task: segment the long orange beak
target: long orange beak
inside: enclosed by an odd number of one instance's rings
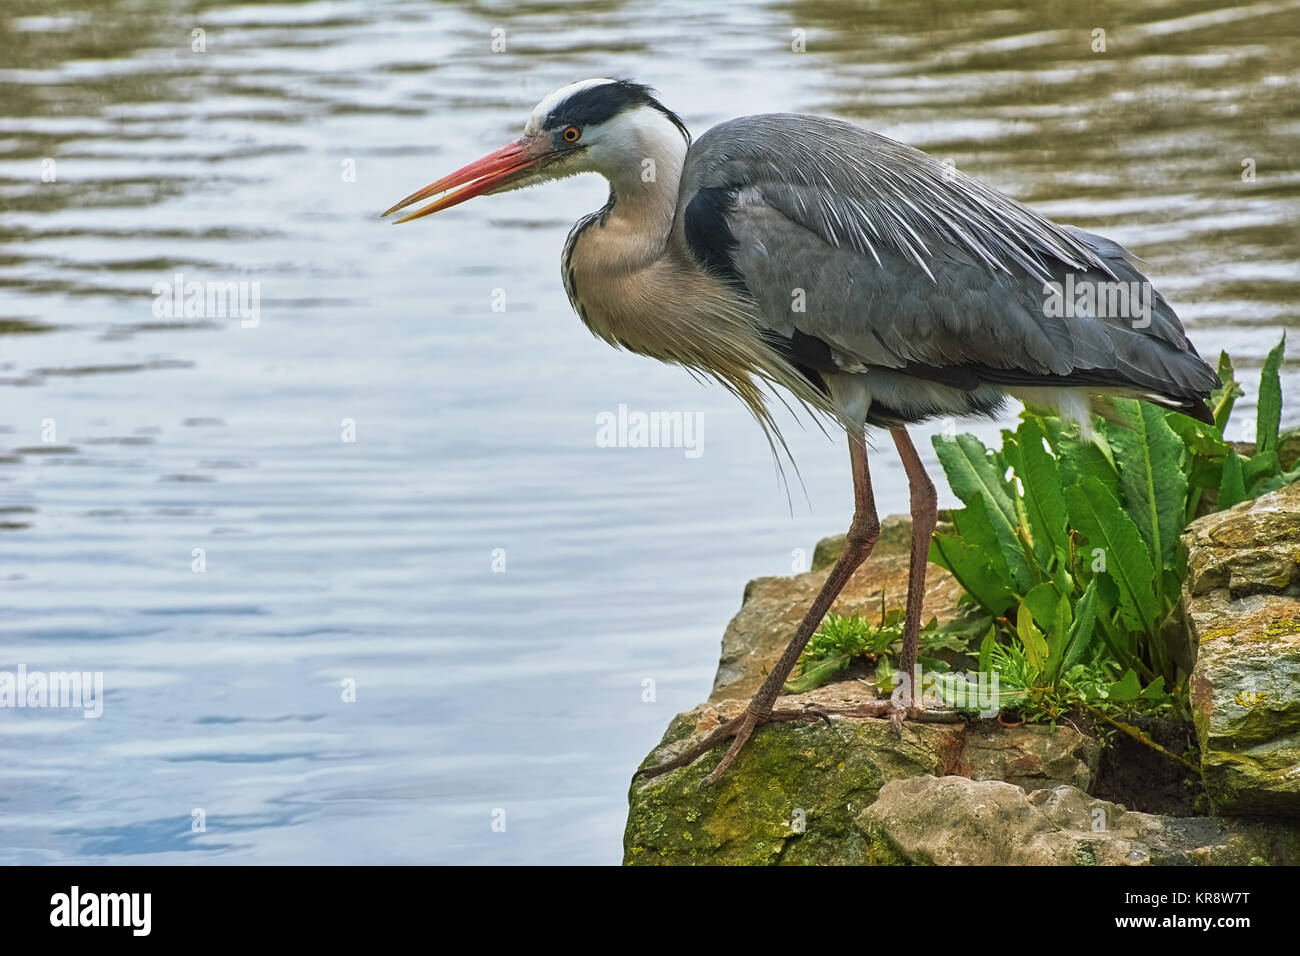
[[[535,143],[522,139],[505,146],[410,195],[383,213],[385,217],[416,202],[444,192],[448,194],[421,209],[395,221],[394,225],[408,222],[454,206],[486,192],[512,178],[517,173],[533,165],[546,154],[536,152]],[[465,187],[453,192],[447,192],[461,186]]]

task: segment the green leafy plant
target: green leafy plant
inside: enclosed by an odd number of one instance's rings
[[[952,573],[970,598],[996,622],[981,646],[981,664],[999,671],[1009,692],[1022,691],[1020,702],[1041,701],[1047,714],[1069,699],[1094,705],[1123,698],[1164,703],[1184,696],[1186,678],[1171,655],[1165,629],[1186,572],[1178,539],[1188,520],[1212,506],[1226,507],[1300,478],[1300,466],[1284,473],[1279,458],[1283,340],[1269,355],[1262,373],[1253,454],[1227,442],[1222,434],[1241,391],[1226,353],[1219,362],[1222,386],[1212,397],[1215,423],[1211,426],[1147,403],[1116,398],[1090,437],[1056,417],[1025,410],[1015,431],[1003,430],[1001,449],[989,450],[975,436],[935,437],[934,446],[952,489],[965,506],[952,513],[953,532],[934,535],[929,559]]]
[[[1013,634],[1009,642],[999,643],[990,632],[981,648],[980,667],[981,672],[998,673],[999,681],[994,705],[1001,709],[1014,709],[1028,720],[1053,722],[1081,709],[1105,708],[1117,715],[1127,715],[1142,701],[1147,711],[1172,708],[1176,701],[1165,689],[1162,677],[1143,687],[1134,670],[1128,670],[1117,680],[1109,671],[1106,661],[1098,659],[1053,666],[1043,648],[1025,643],[1018,634]]]
[[[1236,401],[1243,394],[1230,358],[1225,352],[1220,356],[1218,371],[1223,385],[1210,397],[1216,424],[1210,426],[1179,415],[1169,416],[1169,424],[1179,435],[1192,457],[1189,473],[1190,491],[1186,518],[1190,520],[1199,514],[1230,507],[1300,479],[1300,462],[1285,472],[1280,459],[1280,427],[1282,403],[1280,371],[1285,345],[1285,336],[1267,356],[1261,374],[1254,432],[1255,446],[1253,453],[1246,454],[1223,437]]]
[[[892,661],[903,638],[904,615],[901,609],[886,610],[882,593],[879,619],[873,624],[860,615],[843,616],[829,613],[800,656],[796,677],[784,685],[783,694],[803,693],[830,682],[856,661],[875,665],[878,686],[891,687]],[[962,652],[969,646],[970,636],[961,623],[953,623],[941,628],[934,618],[921,629],[919,662],[930,671],[945,671],[949,665],[935,654]]]
[[[1135,717],[1188,716],[1186,675],[1179,670],[1167,639],[1186,570],[1178,539],[1189,520],[1300,479],[1300,460],[1285,469],[1281,431],[1283,341],[1268,354],[1261,375],[1253,448],[1225,440],[1224,433],[1241,390],[1229,356],[1219,358],[1220,387],[1211,396],[1212,426],[1147,403],[1115,399],[1087,437],[1059,418],[1026,409],[1015,431],[1003,430],[1001,449],[990,450],[971,434],[934,442],[950,486],[964,506],[951,513],[953,530],[933,537],[929,559],[950,571],[964,589],[968,613],[942,626],[932,619],[921,631],[921,667],[937,677],[934,687],[951,705],[970,707],[962,693],[966,676],[948,665],[978,655],[978,672],[998,675],[996,707],[1016,711],[1027,720],[1055,722],[1084,712],[1103,733],[1123,733],[1195,770],[1187,756],[1168,752],[1130,721]],[[855,663],[874,665],[877,687],[892,686],[893,660],[904,631],[901,610],[886,611],[883,594],[877,620],[829,615],[802,654],[796,678],[785,685],[784,693],[801,693],[831,681]]]

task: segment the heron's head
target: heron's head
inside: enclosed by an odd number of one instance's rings
[[[626,80],[598,78],[572,83],[549,94],[534,108],[519,139],[417,191],[385,212],[385,216],[427,198],[446,193],[432,203],[396,221],[401,224],[453,206],[479,195],[499,193],[585,172],[600,172],[614,183],[645,181],[646,160],[680,162],[690,137],[681,119],[657,101],[649,87]]]

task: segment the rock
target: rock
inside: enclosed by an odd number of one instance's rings
[[[825,539],[814,549],[814,570],[790,577],[766,577],[753,580],[745,588],[742,606],[725,630],[717,674],[709,701],[751,697],[787,645],[826,578],[843,545],[842,537]],[[910,519],[894,515],[882,521],[882,536],[866,563],[854,575],[831,610],[840,615],[861,614],[869,620],[879,619],[883,591],[887,609],[905,605],[909,565]],[[923,619],[935,617],[943,624],[956,616],[960,586],[945,570],[930,564],[927,573]]]
[[[720,760],[726,747],[720,747],[693,764],[653,779],[634,780],[629,795],[631,809],[624,839],[626,864],[806,864],[829,863],[863,864],[896,862],[892,854],[883,857],[853,824],[857,812],[870,803],[888,780],[944,771],[961,749],[961,725],[905,724],[901,737],[895,737],[887,720],[831,718],[830,722],[768,724],[758,729],[726,774],[711,788],[700,790],[699,783]],[[707,704],[675,719],[663,744],[646,759],[647,766],[669,758],[691,739],[744,709],[744,701],[727,701],[715,707]]]
[[[1217,814],[1272,814],[1300,816],[1300,484],[1293,485],[1194,522],[1184,536],[1190,570],[1183,594],[1183,618],[1199,653],[1191,679],[1192,710],[1200,744],[1206,791]]]
[[[692,764],[651,780],[634,780],[629,794],[630,812],[625,835],[625,862],[737,864],[806,863],[881,864],[900,862],[895,851],[864,834],[855,820],[888,781],[926,775],[969,773],[981,777],[1004,773],[1030,787],[1054,787],[1066,783],[1092,783],[1097,764],[1098,742],[1068,727],[1026,726],[1006,729],[997,724],[905,723],[901,736],[895,736],[888,720],[833,717],[828,721],[774,723],[759,729],[731,768],[713,787],[703,791],[697,785],[722,758],[723,746]],[[662,743],[643,765],[660,763],[744,708],[744,701],[733,700],[703,705],[675,719]],[[875,697],[873,688],[859,681],[841,681],[801,695],[780,698],[778,708],[846,708]]]
[[[1146,814],[1088,795],[1098,781],[1099,743],[1070,725],[1006,728],[992,721],[946,724],[908,721],[896,736],[886,720],[842,716],[761,726],[726,775],[707,791],[697,785],[721,761],[725,746],[660,778],[633,781],[625,840],[625,863],[771,864],[775,863],[1085,865],[1300,863],[1300,488],[1299,484],[1193,522],[1185,536],[1189,571],[1179,610],[1167,633],[1192,671],[1191,696],[1206,788],[1217,817]],[[659,763],[739,712],[790,638],[842,547],[842,539],[826,539],[816,547],[813,572],[749,582],[740,611],[728,626],[710,701],[675,719],[646,765]],[[833,608],[838,613],[878,616],[882,591],[890,608],[905,601],[910,526],[906,519],[886,519],[878,548]],[[843,680],[778,702],[778,708],[843,708],[876,697],[868,681]],[[950,575],[930,565],[924,614],[944,622],[956,617],[960,590]],[[1126,801],[1148,799],[1145,791],[1111,772],[1101,786]],[[1183,814],[1195,804],[1157,801],[1155,805]]]
[[[842,553],[846,535],[842,534],[824,538],[818,541],[814,549],[811,571],[819,571],[829,569]],[[891,516],[882,523],[882,540],[885,536],[885,526],[893,519],[900,516]],[[878,546],[883,542],[878,542]]]
[[[1279,464],[1282,471],[1291,471],[1300,460],[1300,428],[1295,428],[1280,434],[1278,449]]]
[[[952,772],[977,780],[1000,780],[1019,786],[1028,791],[1067,783],[1089,792],[1096,778],[1100,755],[1100,746],[1097,740],[1068,726],[1027,725],[1009,729],[992,722],[979,722],[968,729],[961,760]]]
[[[1200,645],[1198,660],[1191,679],[1191,699],[1207,793],[1216,812],[1228,814],[1257,813],[1300,815],[1300,599],[1252,594],[1232,601],[1218,592],[1194,600],[1189,618]]]
[[[1233,598],[1250,594],[1291,592],[1300,594],[1300,483],[1296,483],[1224,511],[1204,516],[1193,522],[1183,536],[1188,553],[1188,574],[1185,586],[1191,597],[1199,596],[1225,587]]]
[[[1129,811],[1119,805],[1095,799],[1072,785],[1026,793],[1022,788],[1000,781],[978,781],[956,776],[926,776],[885,783],[877,800],[858,815],[858,827],[865,842],[875,847],[877,859],[887,859],[891,852],[903,863],[929,865],[1245,865],[1253,863],[1284,865],[1300,864],[1300,827],[1277,823],[1194,817],[1168,817]]]

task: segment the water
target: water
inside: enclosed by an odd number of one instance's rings
[[[605,186],[592,177],[483,200],[398,230],[376,219],[396,199],[515,136],[532,104],[550,89],[588,75],[626,74],[654,84],[697,132],[731,115],[777,109],[835,112],[927,149],[1062,220],[1105,232],[1139,250],[1207,356],[1228,347],[1252,380],[1266,350],[1297,321],[1300,121],[1300,3],[1046,5],[1022,14],[987,2],[737,5],[319,3],[231,5],[5,0],[0,34],[0,669],[104,671],[104,716],[92,721],[66,710],[1,711],[0,860],[7,862],[617,862],[629,775],[672,716],[706,696],[722,631],[749,577],[789,572],[796,550],[846,526],[850,499],[845,451],[813,430],[790,434],[803,476],[786,495],[759,432],[726,396],[662,365],[610,350],[585,332],[563,298],[557,262],[569,223],[604,202]],[[702,414],[704,452],[596,447],[595,417],[620,406]],[[156,318],[153,288],[179,272],[188,280],[260,282],[261,320]],[[906,509],[902,470],[884,453],[873,464],[882,512]],[[1107,29],[1107,53],[1089,51],[1093,28]],[[491,53],[492,29],[505,28],[507,52]],[[805,30],[807,53],[791,53],[792,30]]]

